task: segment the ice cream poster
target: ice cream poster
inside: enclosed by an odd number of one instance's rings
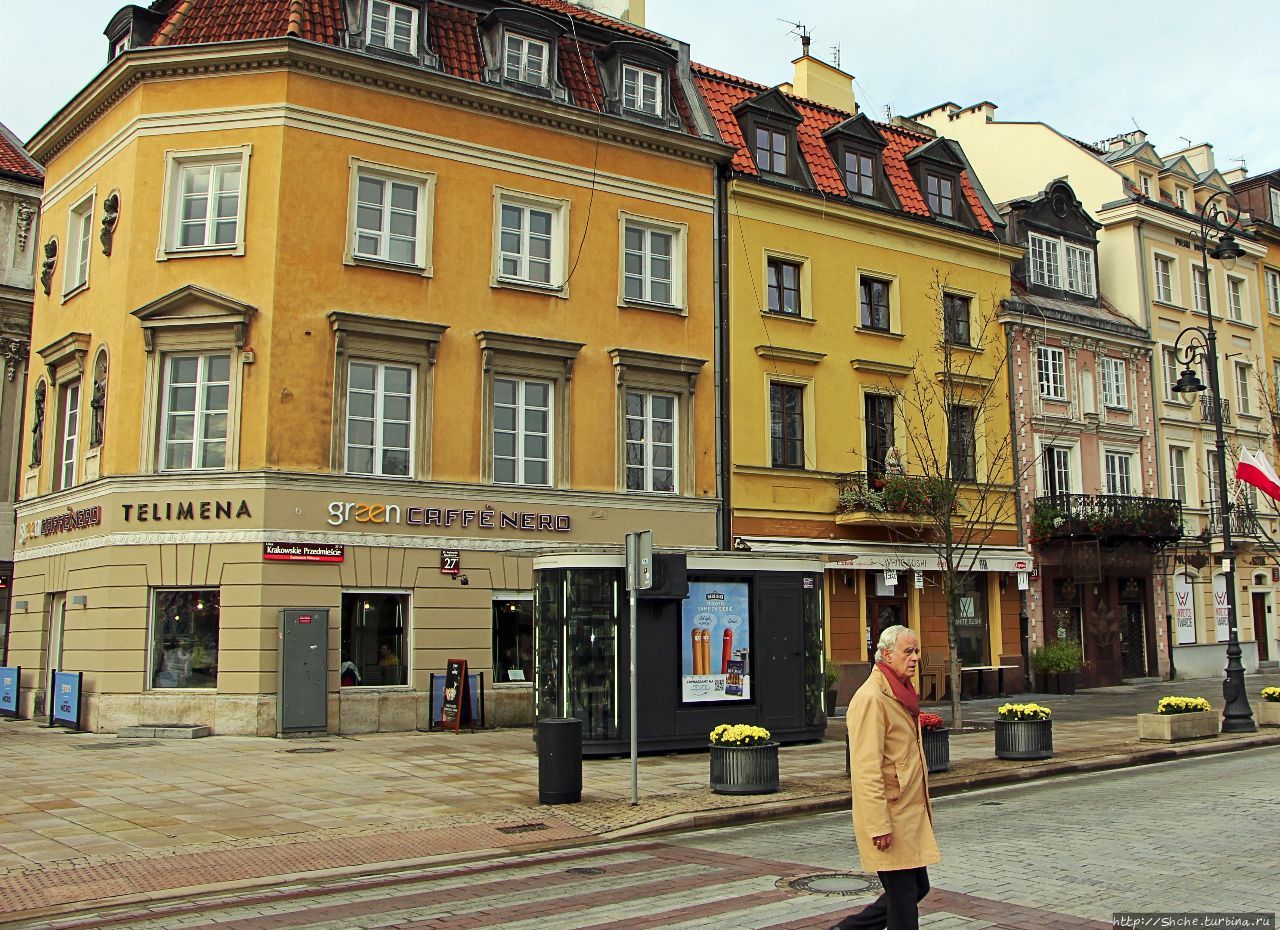
[[[747,583],[689,582],[689,595],[682,607],[681,686],[683,702],[750,700],[749,589]]]

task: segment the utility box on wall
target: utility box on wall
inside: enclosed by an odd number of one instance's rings
[[[283,609],[280,620],[277,725],[278,737],[327,732],[328,683],[328,636],[329,612],[327,608],[310,609]]]

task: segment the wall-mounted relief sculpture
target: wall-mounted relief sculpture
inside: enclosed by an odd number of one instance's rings
[[[10,338],[0,337],[0,356],[4,362],[7,381],[14,382],[19,368],[27,362],[29,344],[25,340]]]
[[[100,239],[102,247],[102,253],[106,256],[112,255],[112,244],[115,231],[119,219],[120,205],[120,196],[118,191],[112,191],[102,203],[103,214],[101,220],[101,226]]]
[[[94,366],[92,391],[90,403],[91,416],[90,448],[98,448],[103,444],[105,433],[105,413],[108,363],[105,349],[99,352]]]
[[[20,200],[17,204],[16,217],[16,241],[18,255],[25,252],[29,236],[33,228],[35,219],[38,213],[38,204],[33,201]]]
[[[36,384],[34,399],[33,423],[31,427],[32,441],[31,467],[37,467],[41,464],[42,458],[43,437],[45,413],[45,404],[47,389],[46,382],[42,379]]]
[[[50,295],[53,275],[57,263],[58,245],[56,238],[52,238],[43,246],[45,258],[42,263],[40,277],[41,286],[46,296]]]

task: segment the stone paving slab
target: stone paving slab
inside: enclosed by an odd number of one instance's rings
[[[537,804],[537,758],[529,730],[380,734],[295,741],[216,736],[200,740],[119,740],[113,735],[44,730],[29,721],[0,723],[0,775],[8,789],[0,803],[0,921],[62,912],[103,900],[159,898],[201,889],[268,884],[289,876],[362,872],[411,863],[480,858],[515,849],[539,849],[694,826],[848,807],[842,721],[836,719],[822,743],[782,748],[782,791],[762,798],[711,795],[705,752],[644,756],[640,762],[640,805],[630,806],[630,768],[628,759],[585,760],[583,804],[548,807]],[[1169,747],[1138,743],[1133,712],[1150,710],[1162,694],[1204,695],[1220,708],[1218,680],[1099,689],[1067,698],[1035,696],[1055,708],[1055,758],[1047,763],[995,761],[991,731],[954,733],[951,742],[953,771],[931,779],[936,794],[1020,779],[1263,745],[1280,745],[1280,730]],[[999,700],[965,703],[968,720],[989,720]],[[1280,681],[1273,675],[1249,677],[1250,692]]]

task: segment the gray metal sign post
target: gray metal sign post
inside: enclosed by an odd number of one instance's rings
[[[651,529],[625,534],[626,580],[629,593],[630,614],[629,629],[630,657],[630,747],[631,769],[631,805],[638,805],[638,725],[637,646],[637,591],[651,588],[653,580],[653,547]]]

